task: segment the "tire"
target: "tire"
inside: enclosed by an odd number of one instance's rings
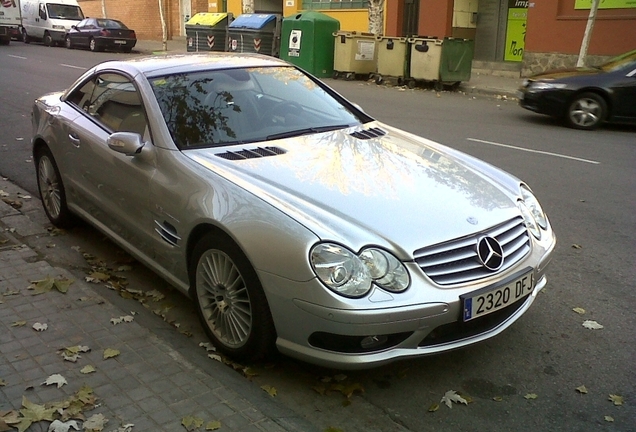
[[[433,85],[434,90],[438,92],[442,91],[444,90],[444,86],[442,82],[440,81],[435,81]]]
[[[354,80],[355,78],[355,73],[351,72],[347,72],[345,76],[345,80],[350,81]]]
[[[52,39],[51,35],[47,32],[45,32],[43,39],[43,44],[46,46],[50,47],[54,45],[53,39]]]
[[[375,83],[378,85],[382,84],[384,80],[382,76],[378,74],[376,75],[375,76]]]
[[[76,220],[68,208],[66,198],[65,191],[57,165],[49,149],[43,146],[37,149],[35,153],[36,174],[39,191],[45,213],[52,224],[60,228],[69,228],[75,225]]]
[[[70,37],[68,35],[65,39],[65,47],[68,49],[74,49],[74,46]]]
[[[268,357],[275,352],[276,333],[266,297],[256,273],[247,258],[236,244],[227,236],[208,233],[195,246],[190,264],[191,293],[196,303],[198,315],[207,334],[214,344],[218,351],[238,361],[248,360],[257,361]]]
[[[406,84],[409,89],[414,89],[416,86],[416,81],[413,79],[409,79]]]
[[[589,130],[595,129],[602,124],[607,114],[607,105],[604,99],[596,93],[587,92],[576,95],[568,107],[565,118],[566,121],[569,126],[576,129]]]
[[[30,35],[29,37],[25,29],[23,29],[22,36],[22,41],[26,44],[30,44],[31,40]]]
[[[97,42],[94,38],[90,38],[89,41],[89,47],[90,51],[95,52],[100,51],[100,49]]]

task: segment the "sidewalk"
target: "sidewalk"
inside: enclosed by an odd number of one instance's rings
[[[459,91],[471,94],[478,94],[496,97],[515,98],[517,89],[521,86],[523,78],[512,78],[481,74],[472,72],[470,81],[460,83]],[[162,41],[139,40],[134,50],[144,54],[163,53]],[[167,53],[186,53],[186,43],[185,38],[177,38],[167,41]]]
[[[22,419],[21,430],[47,432],[52,419],[75,419],[81,428],[80,413],[86,421],[85,428],[92,420],[98,427],[106,421],[104,432],[185,431],[184,422],[202,422],[202,426],[186,430],[209,430],[230,431],[303,432],[315,430],[309,423],[278,403],[267,393],[222,363],[209,360],[204,353],[195,358],[186,358],[166,341],[137,322],[130,312],[120,309],[98,292],[105,287],[89,284],[66,269],[53,266],[25,243],[43,241],[53,248],[55,239],[44,225],[46,220],[39,200],[4,179],[0,179],[0,429],[7,431],[5,422],[17,429],[16,416]],[[55,414],[50,404],[67,401]],[[132,320],[115,325],[110,320],[125,317]],[[36,421],[29,427],[30,417],[47,421]],[[39,284],[34,290],[33,281],[48,280]],[[77,355],[75,362],[63,358]],[[73,280],[67,288],[64,280]]]

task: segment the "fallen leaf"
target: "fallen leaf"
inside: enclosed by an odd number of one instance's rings
[[[576,391],[582,394],[587,394],[588,392],[587,388],[583,385],[581,385],[575,389]]]
[[[604,420],[607,422],[614,422],[614,418],[610,416],[606,416],[608,415],[604,416]]]
[[[219,421],[211,421],[207,423],[205,427],[205,430],[212,430],[210,431],[216,430],[221,428],[221,422]]]
[[[183,418],[181,424],[185,427],[187,431],[192,431],[202,426],[203,424],[203,419],[196,417],[190,416],[188,416]]]
[[[132,266],[126,265],[124,265],[119,267],[115,270],[118,272],[125,272],[130,271],[132,270]]]
[[[6,382],[2,379],[0,379],[0,386],[6,386]]]
[[[120,351],[115,349],[108,348],[104,350],[103,357],[104,361],[106,359],[115,357],[120,355]]]
[[[435,403],[428,408],[428,412],[436,412],[439,408],[440,407],[439,404]]]
[[[63,386],[63,385],[68,384],[66,380],[62,375],[58,374],[54,374],[50,376],[40,385],[51,385],[56,384],[58,389],[59,388]]]
[[[67,422],[62,422],[59,420],[55,420],[50,424],[47,432],[68,432],[70,428],[72,428],[79,431],[80,429],[75,420],[70,420]]]
[[[501,396],[494,396],[496,397],[491,398],[495,401],[499,402],[503,401],[503,397]]]
[[[582,246],[577,244],[573,244],[572,247],[572,248],[577,249],[582,249]]]
[[[104,415],[100,413],[101,414],[96,414],[88,418],[83,424],[84,430],[95,431],[99,432],[103,430],[105,425],[109,421]]]
[[[130,423],[119,427],[117,430],[113,431],[114,432],[132,432],[132,428],[134,427],[134,424]]]
[[[587,320],[582,323],[582,326],[588,329],[600,329],[604,328],[604,326],[593,320]]]
[[[208,354],[208,356],[209,358],[217,361],[222,362],[222,359],[220,355],[216,354]]]
[[[583,315],[581,314],[585,314],[585,309],[578,307],[574,307],[576,308],[571,309],[578,314]]]
[[[32,423],[38,422],[44,420],[49,421],[53,421],[53,416],[55,412],[55,408],[47,408],[43,405],[39,405],[31,402],[23,395],[22,404],[23,408],[20,411],[21,417],[19,418],[20,422],[15,426],[19,432],[23,432],[30,427]]]
[[[11,327],[17,327],[24,326],[26,325],[26,321],[16,321],[11,324]]]
[[[538,398],[538,395],[533,393],[529,393],[524,396],[524,398],[528,400],[533,400]]]
[[[44,323],[34,323],[32,327],[35,330],[40,332],[48,329],[48,324]]]
[[[277,390],[273,387],[268,385],[264,385],[260,388],[267,392],[270,396],[274,397],[277,396]]]
[[[96,372],[96,369],[91,365],[85,365],[80,371],[80,373],[85,374]]]
[[[444,403],[450,408],[452,408],[452,403],[461,403],[466,405],[469,403],[463,397],[458,394],[454,390],[450,390],[445,393],[445,394],[440,401],[440,403]]]
[[[623,405],[623,397],[619,395],[610,394],[608,400],[613,402],[614,405],[617,406]]]

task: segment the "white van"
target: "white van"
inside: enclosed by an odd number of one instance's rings
[[[21,0],[22,12],[22,38],[25,43],[31,42],[32,40],[41,41],[47,46],[58,45],[62,45],[64,41],[66,32],[74,25],[84,18],[83,13],[76,0]]]
[[[2,0],[0,3],[0,44],[4,45],[9,44],[12,37],[14,37],[17,32],[21,22],[19,4],[18,0]]]

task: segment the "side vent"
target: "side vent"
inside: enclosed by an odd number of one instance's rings
[[[171,245],[177,247],[179,246],[178,242],[182,239],[177,235],[176,229],[174,226],[165,221],[162,223],[156,220],[155,221],[155,231],[159,234],[162,239]]]
[[[370,128],[372,129],[357,131],[356,132],[349,134],[352,136],[356,138],[366,140],[379,137],[386,135],[385,131],[379,128]]]
[[[258,158],[278,155],[287,153],[285,150],[277,147],[259,147],[252,149],[245,149],[238,151],[234,152],[230,151],[214,155],[229,160],[240,160]]]

